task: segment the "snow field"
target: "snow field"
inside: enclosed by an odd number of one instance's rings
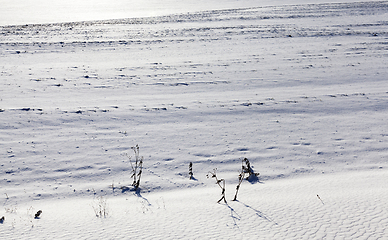
[[[385,1],[292,5],[209,11],[145,18],[0,27],[0,159],[0,192],[3,202],[0,215],[6,218],[0,226],[2,239],[66,238],[90,239],[137,237],[141,238],[238,239],[383,239],[387,237],[386,226],[387,128],[386,124],[388,93],[386,80],[387,72],[387,4]],[[131,149],[137,143],[140,147],[140,155],[145,157],[140,193],[121,191],[120,187],[130,185],[130,164],[125,154],[133,155]],[[260,177],[260,181],[253,184],[243,181],[237,202],[232,202],[242,157],[247,157]],[[219,177],[226,180],[228,205],[216,203],[222,191],[205,175],[216,167]],[[108,204],[109,215],[105,218],[96,218],[93,208],[99,196],[103,196]],[[195,181],[188,180],[188,166],[192,161]],[[32,219],[35,212],[42,209],[41,219]]]
[[[247,239],[253,236],[260,239],[278,238],[282,239],[383,239],[387,234],[385,226],[387,222],[387,193],[385,185],[386,170],[366,171],[315,176],[305,176],[281,180],[269,181],[252,184],[245,182],[241,185],[238,201],[231,201],[234,191],[234,185],[227,185],[227,204],[216,204],[221,191],[216,185],[203,188],[183,189],[165,192],[142,193],[136,194],[132,192],[124,196],[106,196],[108,217],[104,218],[95,218],[93,208],[98,203],[95,196],[71,199],[34,201],[27,205],[14,205],[15,212],[8,213],[7,220],[2,226],[2,237],[9,239],[23,238],[28,239],[38,236],[44,239],[53,237],[66,239],[76,235],[78,239],[118,238],[128,236],[146,239],[164,238],[169,239],[186,238],[190,239],[205,238]],[[41,219],[33,219],[29,212],[32,206],[33,210],[44,209]]]

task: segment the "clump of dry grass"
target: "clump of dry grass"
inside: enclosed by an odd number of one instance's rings
[[[127,156],[129,159],[132,169],[132,173],[131,177],[133,180],[132,187],[133,185],[136,191],[138,189],[140,185],[140,181],[142,173],[143,167],[143,159],[145,158],[139,156],[139,147],[137,144],[135,147],[131,147],[135,154],[135,162],[133,163],[132,164],[131,157],[127,155]]]
[[[104,217],[104,218],[108,216],[108,214],[107,199],[105,197],[101,196],[97,198],[97,200],[93,206],[92,206],[96,216],[97,217],[101,218]]]

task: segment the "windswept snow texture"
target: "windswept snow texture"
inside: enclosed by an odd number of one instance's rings
[[[136,233],[138,237],[153,238],[152,230],[142,224],[156,218],[146,215],[152,210],[158,217],[156,236],[162,236],[173,226],[188,230],[169,238],[245,239],[249,236],[261,236],[266,239],[356,238],[382,239],[387,233],[383,226],[387,224],[386,201],[387,193],[386,180],[388,152],[388,1],[371,2],[292,5],[208,11],[159,17],[0,27],[0,197],[6,198],[4,205],[7,214],[13,213],[12,207],[38,205],[48,201],[42,215],[53,217],[55,203],[74,197],[80,201],[72,210],[62,209],[66,217],[47,223],[51,226],[63,225],[81,229],[86,220],[84,215],[72,225],[65,222],[74,220],[67,214],[98,195],[107,196],[112,202],[127,201],[139,207],[139,229],[132,229],[132,225],[122,225],[133,209],[125,209],[127,215],[114,214],[114,223],[121,223],[118,238]],[[245,200],[228,205],[216,205],[220,190],[206,174],[216,168],[220,177],[226,180],[229,200],[238,181],[237,177],[244,157],[249,159],[256,172],[260,172],[259,182],[243,183],[240,195]],[[131,147],[140,145],[140,155],[144,157],[144,169],[141,181],[141,194],[117,189],[131,184],[130,164],[126,154],[134,156]],[[6,228],[8,236],[40,236],[33,223],[30,209],[25,217],[25,223],[16,217],[0,226]],[[87,225],[88,230],[106,228],[100,237],[113,238],[108,217],[101,222],[94,219],[92,208],[86,204],[91,213],[94,224]],[[322,188],[322,204],[312,186],[301,187],[298,178],[314,182]],[[356,182],[365,186],[357,191],[349,191],[349,183]],[[338,187],[326,186],[320,181],[336,182],[330,175],[340,180]],[[192,161],[195,181],[189,180],[188,166]],[[185,214],[185,202],[198,208]],[[368,222],[362,221],[356,207],[361,206],[360,214],[367,214]],[[306,196],[312,196],[315,205],[305,204]],[[220,219],[204,216],[213,210]],[[195,201],[202,194],[210,203]],[[217,227],[218,223],[229,226],[228,231]],[[191,194],[190,188],[194,198],[183,199],[185,194]],[[20,230],[19,225],[28,226],[29,231]],[[214,231],[201,230],[210,224]],[[171,220],[165,229],[159,224]],[[320,216],[328,221],[322,225],[319,221]],[[309,229],[303,228],[305,221],[311,224]],[[65,239],[69,232],[60,232]],[[368,175],[364,182],[358,179]],[[86,240],[92,236],[82,235]]]
[[[192,12],[227,9],[254,7],[271,6],[283,4],[301,4],[324,3],[328,0],[231,0],[131,0],[64,0],[0,0],[0,26],[11,25],[34,24],[56,23],[61,22],[88,21],[124,18],[145,17],[151,17]],[[355,0],[332,0],[329,2],[352,2]],[[363,0],[367,2],[372,0]]]
[[[162,193],[142,194],[138,195],[132,194],[126,197],[106,197],[108,217],[100,219],[94,216],[93,208],[99,203],[98,198],[77,198],[73,200],[36,201],[32,205],[7,205],[7,221],[1,226],[3,239],[126,239],[134,238],[141,239],[279,239],[385,239],[387,235],[388,209],[386,182],[387,170],[376,172],[364,172],[324,175],[294,179],[270,181],[256,185],[243,184],[238,201],[230,201],[226,204],[217,204],[216,201],[219,197],[218,186],[199,189],[184,189]],[[41,219],[33,219],[33,213],[43,208]],[[227,194],[228,199],[232,198],[232,194]],[[231,193],[232,187],[226,190]]]

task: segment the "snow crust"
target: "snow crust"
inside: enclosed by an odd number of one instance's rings
[[[387,235],[387,184],[388,130],[387,126],[388,88],[387,76],[388,38],[388,3],[384,1],[307,4],[249,5],[237,9],[239,1],[230,1],[232,7],[215,10],[207,6],[194,12],[121,19],[44,24],[10,25],[0,27],[0,199],[1,239],[122,239],[135,237],[145,239],[384,239]],[[131,190],[131,166],[126,154],[133,155],[131,147],[140,145],[140,155],[144,157],[144,168],[139,192]],[[248,158],[259,177],[256,181],[243,181],[237,201],[232,201],[243,157]],[[217,176],[226,180],[227,203],[217,203],[222,191],[207,174],[217,168]],[[98,218],[95,211],[101,199],[107,203],[107,217]],[[193,164],[194,181],[189,179],[189,162]],[[41,217],[35,219],[34,214],[42,209]]]
[[[0,26],[9,25],[36,24],[83,21],[101,20],[127,18],[159,16],[211,10],[230,9],[252,7],[273,6],[287,4],[314,4],[332,2],[356,2],[353,0],[261,0],[222,0],[221,2],[217,0],[162,0],[116,0],[112,1],[108,0],[65,0],[15,0],[11,1],[7,0],[0,0]],[[365,2],[370,0],[362,0]]]

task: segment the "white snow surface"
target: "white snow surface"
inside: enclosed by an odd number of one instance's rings
[[[241,1],[230,1],[230,8],[203,5],[189,13],[180,11],[111,20],[86,21],[66,20],[62,23],[17,25],[7,23],[0,28],[0,203],[0,219],[0,239],[324,239],[387,239],[388,210],[388,129],[387,125],[388,107],[388,1],[342,2],[293,2],[279,1],[271,5],[239,5]],[[140,190],[132,191],[131,166],[127,155],[134,157],[131,148],[138,145],[144,159]],[[237,201],[233,201],[242,158],[248,158],[254,170],[260,174],[257,180],[242,182]],[[226,182],[226,203],[220,202],[221,190],[213,179],[205,175],[217,168],[217,176]],[[96,217],[100,203],[106,203],[106,216]],[[189,179],[189,162],[193,164],[194,179]],[[40,209],[42,213],[36,220],[33,215]]]
[[[11,25],[34,24],[82,21],[100,20],[141,17],[146,17],[186,13],[190,12],[253,7],[273,6],[287,4],[313,4],[331,2],[354,2],[355,0],[258,0],[181,0],[113,0],[35,0],[0,0],[0,25]],[[372,0],[356,0],[366,2]]]

